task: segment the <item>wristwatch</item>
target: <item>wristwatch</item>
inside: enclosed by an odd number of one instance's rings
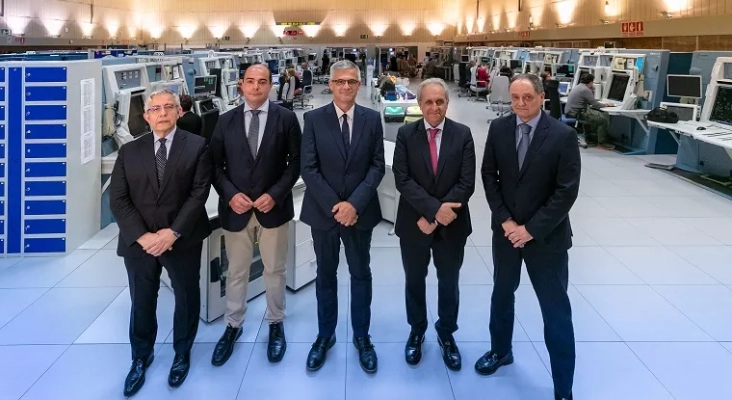
[[[176,239],[181,237],[181,234],[175,231],[172,231]]]

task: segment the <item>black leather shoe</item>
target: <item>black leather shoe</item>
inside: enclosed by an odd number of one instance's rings
[[[152,353],[146,358],[142,358],[134,359],[129,372],[125,380],[124,389],[124,396],[131,396],[137,393],[143,385],[145,381],[145,373],[148,367],[150,366],[154,359],[154,354]]]
[[[461,368],[461,356],[457,344],[452,336],[448,338],[443,339],[438,336],[438,343],[440,346],[443,360],[448,369],[455,371],[459,371]]]
[[[336,343],[336,337],[334,333],[330,338],[323,338],[319,336],[318,337],[312,346],[307,358],[306,366],[309,371],[317,371],[325,364],[327,351]]]
[[[419,363],[421,359],[422,355],[422,345],[424,341],[424,334],[418,335],[411,332],[410,334],[405,347],[405,358],[406,362],[410,365],[415,365]]]
[[[281,322],[269,324],[269,340],[267,352],[267,357],[270,362],[277,362],[281,361],[285,353],[287,345],[284,332],[283,323]]]
[[[573,400],[573,395],[570,393],[569,397],[562,397],[559,395],[555,393],[555,400]]]
[[[168,382],[171,387],[179,387],[185,380],[188,374],[190,367],[190,351],[180,354],[176,354],[170,372]]]
[[[236,341],[242,334],[242,328],[234,328],[228,325],[227,326],[224,333],[218,342],[213,353],[211,362],[215,366],[222,366],[227,362],[233,352],[233,349]]]
[[[496,372],[499,367],[513,363],[513,357],[512,352],[504,356],[500,356],[496,354],[492,351],[490,351],[485,354],[477,361],[475,365],[475,369],[478,374],[485,375],[490,375]]]
[[[373,344],[371,343],[370,336],[358,338],[354,337],[353,342],[354,345],[359,352],[359,362],[362,369],[367,373],[372,374],[376,372],[378,367],[378,362],[376,353]]]

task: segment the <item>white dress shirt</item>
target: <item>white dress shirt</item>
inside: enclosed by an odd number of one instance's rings
[[[434,127],[429,124],[425,119],[424,122],[427,138],[429,144],[430,137],[430,133],[426,130],[431,128],[435,128],[439,129],[439,131],[435,137],[435,140],[437,149],[438,159],[440,152],[441,140],[444,128],[445,120],[444,118],[441,123],[438,125]]]
[[[261,111],[258,116],[259,120],[259,129],[257,147],[257,153],[260,147],[265,129],[269,107],[269,101],[265,101],[257,110]],[[248,136],[249,132],[248,131],[250,126],[252,115],[251,110],[253,110],[248,103],[245,102],[244,106],[244,110],[245,130]]]
[[[339,125],[342,131],[343,118],[343,114],[347,115],[348,122],[349,126],[349,142],[352,140],[353,124],[354,113],[355,109],[355,104],[346,112],[342,111],[339,107],[334,104],[335,109],[339,120]]]
[[[173,139],[175,134],[177,130],[177,127],[174,127],[172,131],[165,137],[166,139],[165,143],[166,147],[166,159],[168,159],[172,145]],[[154,142],[154,154],[156,154],[160,147],[160,142],[159,140],[163,137],[156,134],[153,130]]]

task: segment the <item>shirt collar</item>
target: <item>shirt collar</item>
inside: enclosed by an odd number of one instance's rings
[[[438,135],[441,134],[444,129],[445,120],[443,117],[443,119],[441,122],[441,123],[434,127],[432,126],[424,119],[424,123],[425,129],[435,128],[439,129]]]
[[[175,125],[173,129],[166,137],[166,144],[172,143],[174,136],[177,130],[177,128]],[[160,136],[153,131],[153,134],[155,138],[155,142],[157,142],[163,137],[161,136]]]
[[[532,127],[532,133],[535,132],[541,117],[543,111],[540,111],[537,116],[530,120],[525,123]],[[516,116],[516,126],[520,126],[523,122],[520,117]]]
[[[336,111],[339,121],[345,113],[348,117],[349,121],[353,121],[354,120],[354,116],[355,104],[348,110],[346,112],[342,111],[338,106],[336,106],[334,102],[333,105]]]
[[[267,113],[269,108],[269,101],[265,101],[261,106],[256,109],[262,112]],[[244,107],[244,112],[250,111],[253,110],[247,102],[245,100]]]

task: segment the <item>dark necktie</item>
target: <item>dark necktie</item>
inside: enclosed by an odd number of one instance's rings
[[[436,176],[437,173],[438,159],[438,153],[437,148],[436,137],[440,130],[441,129],[435,128],[428,128],[429,135],[429,147],[430,153],[433,172]]]
[[[258,148],[259,128],[260,123],[258,115],[262,110],[250,110],[251,115],[251,119],[248,131],[248,144],[252,158],[256,158]]]
[[[519,125],[519,129],[522,134],[519,140],[517,150],[519,169],[521,169],[525,160],[526,155],[531,141],[530,134],[532,127],[527,124],[523,123]]]
[[[166,138],[159,139],[160,146],[156,154],[155,159],[156,157],[157,177],[159,186],[161,185],[164,175],[165,168],[167,160]]]
[[[350,150],[350,132],[348,120],[348,116],[347,114],[343,114],[342,119],[343,117],[343,122],[341,127],[341,131],[344,143],[346,154],[348,154]]]

